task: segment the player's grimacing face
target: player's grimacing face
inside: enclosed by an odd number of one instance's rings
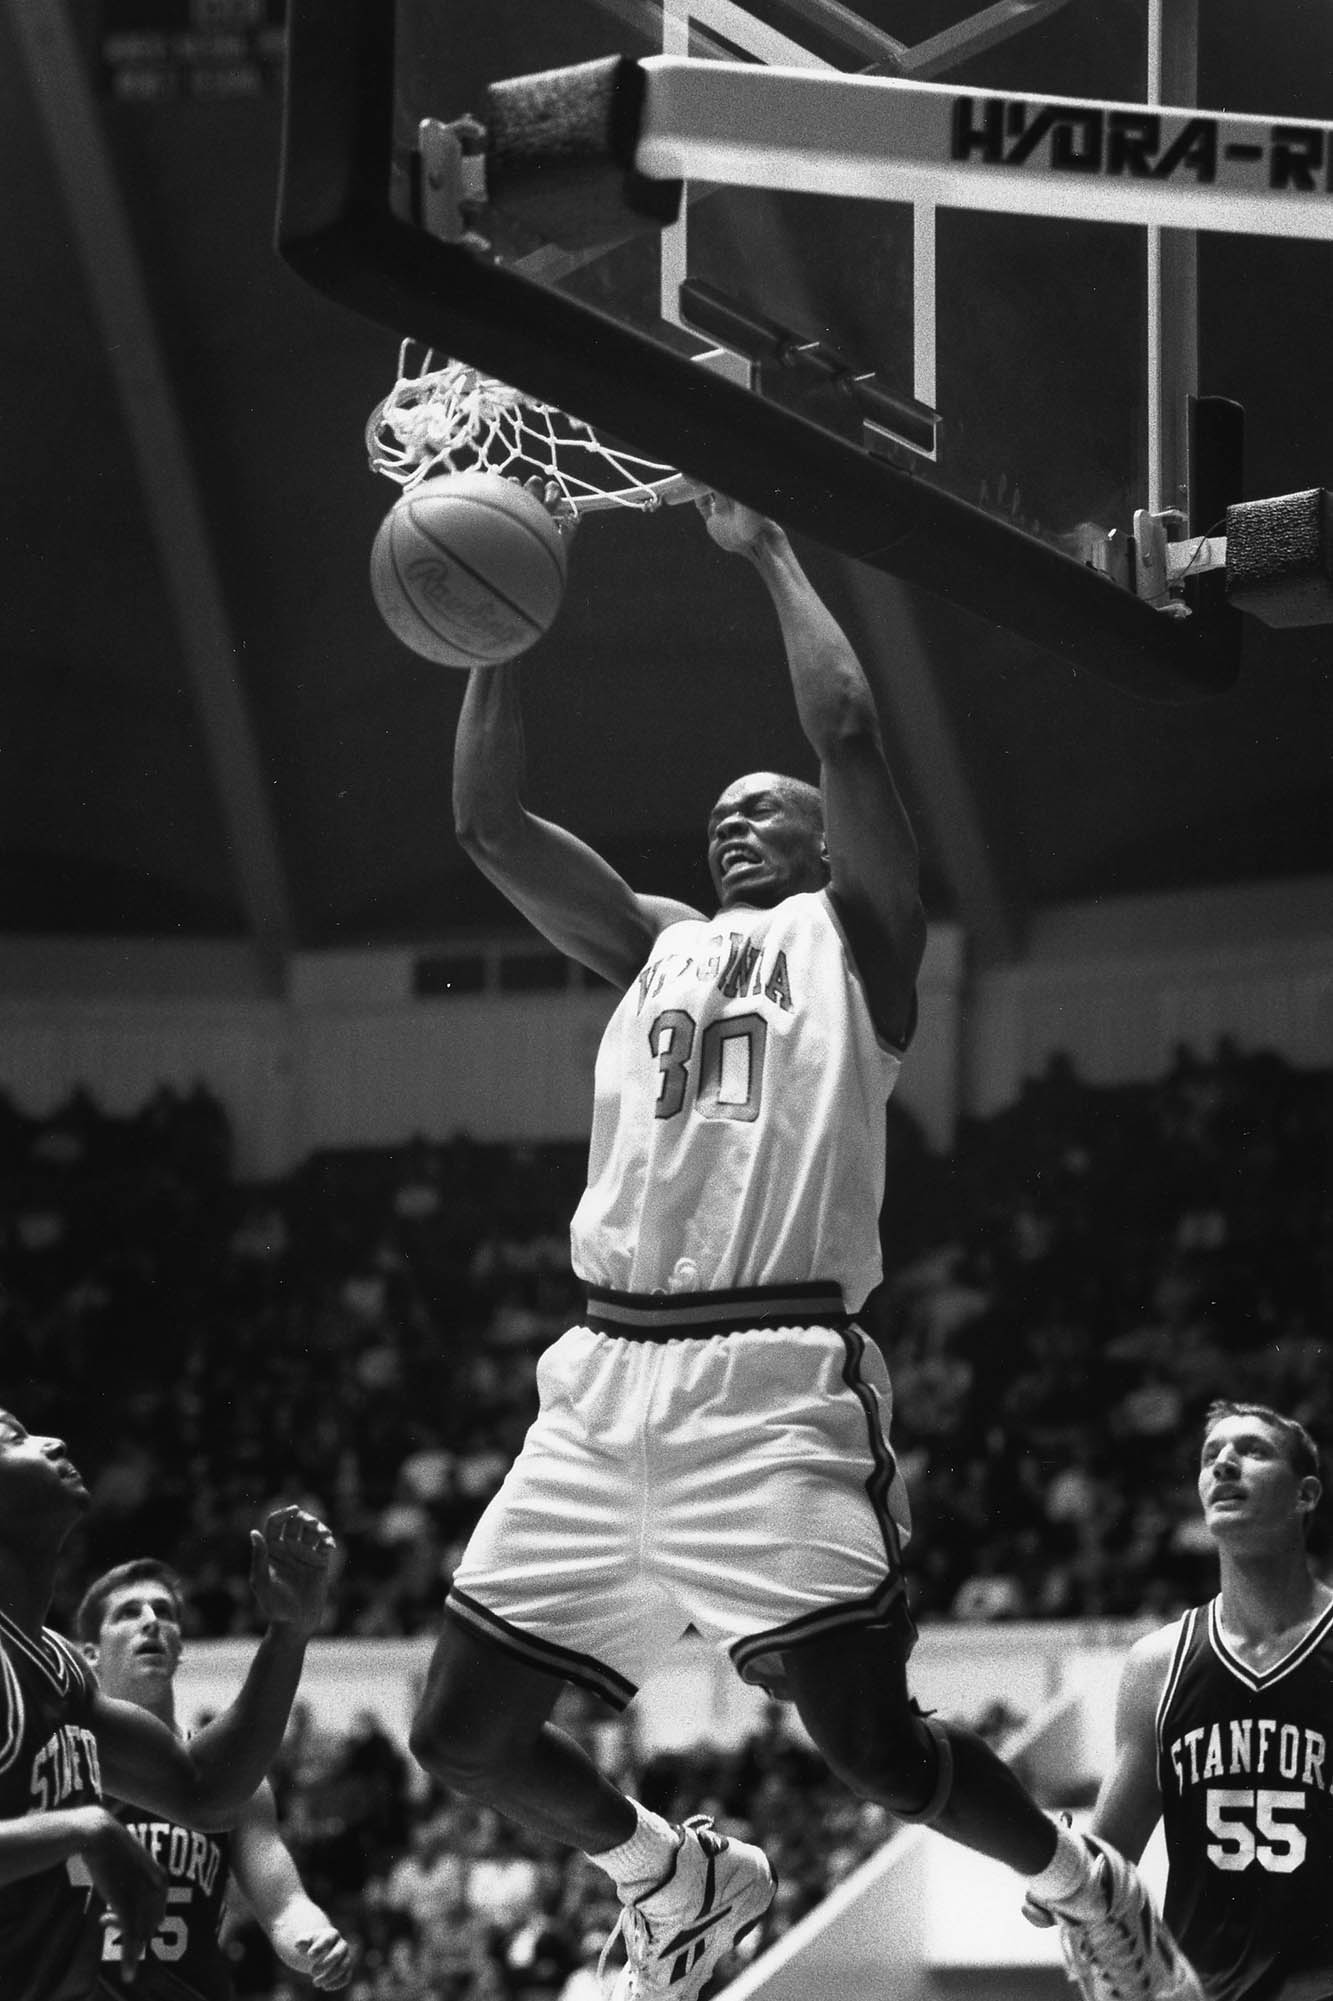
[[[87,1505],[89,1493],[69,1456],[63,1439],[52,1435],[31,1434],[13,1413],[0,1408],[0,1488],[7,1518],[46,1513],[61,1506],[80,1508]]]
[[[740,904],[767,906],[794,892],[821,887],[827,876],[822,831],[806,804],[777,774],[759,773],[737,780],[721,793],[708,820],[708,866],[721,909]]]

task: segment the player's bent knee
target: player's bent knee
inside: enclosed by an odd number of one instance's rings
[[[409,1732],[409,1748],[416,1761],[437,1780],[459,1792],[485,1791],[488,1779],[504,1759],[502,1746],[492,1740],[487,1730],[471,1727],[466,1712],[431,1698],[429,1692],[413,1718]]]
[[[409,1747],[414,1757],[432,1776],[458,1790],[469,1791],[484,1784],[486,1775],[502,1761],[503,1753],[494,1708],[478,1702],[470,1689],[453,1684],[446,1675],[432,1673],[409,1728]]]
[[[865,1728],[848,1736],[842,1744],[823,1743],[824,1755],[843,1782],[858,1796],[876,1802],[904,1820],[928,1822],[938,1817],[950,1793],[954,1763],[946,1731],[934,1720],[909,1709],[877,1721],[878,1727]]]
[[[460,1792],[486,1795],[493,1780],[533,1743],[561,1686],[555,1679],[534,1672],[446,1622],[433,1655],[424,1690],[409,1729],[409,1745],[415,1759],[437,1780]]]

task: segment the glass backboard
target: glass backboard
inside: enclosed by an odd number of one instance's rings
[[[1195,394],[1194,230],[1173,225],[1169,168],[1201,187],[1206,140],[1217,159],[1254,151],[1251,129],[1151,111],[1192,102],[1198,27],[1193,0],[1176,0],[1165,29],[1159,0],[1005,0],[967,16],[937,0],[751,0],[568,0],[548,11],[513,0],[395,0],[391,46],[373,6],[292,0],[292,77],[278,242],[291,263],[350,305],[563,407],[865,561],[935,590],[1072,659],[1095,628],[1110,677],[1137,692],[1172,700],[1229,685],[1237,662],[1236,614],[1192,584],[1186,613],[1170,618],[1137,591],[1130,541],[1138,509],[1173,510],[1199,535],[1241,494],[1236,430],[1209,439],[1207,494],[1190,491],[1186,459],[1188,399]],[[514,90],[618,57],[647,68],[678,55],[725,70],[855,85],[893,76],[969,117],[993,118],[1012,159],[1039,134],[1062,175],[1053,212],[1016,214],[883,184],[861,197],[833,124],[824,156],[800,189],[686,178],[674,221],[629,201],[627,167],[550,152],[527,178],[442,173],[430,138],[475,119],[484,133],[513,115]],[[1110,126],[1126,220],[1086,178],[1078,148]],[[1318,131],[1283,143],[1312,171]],[[341,163],[326,157],[340,127],[356,140]],[[341,66],[309,55],[341,38]],[[1093,93],[1103,107],[1091,122],[1075,108]],[[535,97],[540,128],[551,96],[544,82]],[[385,201],[394,226],[369,211]]]
[[[692,357],[721,349],[715,362],[770,400],[1065,549],[1082,547],[1092,526],[1125,539],[1156,478],[1171,505],[1183,497],[1184,466],[1164,442],[1165,472],[1149,465],[1150,338],[1160,357],[1161,315],[1149,323],[1149,231],[1141,226],[743,187],[688,184],[678,224],[606,244],[551,244],[493,214],[487,224],[500,255],[538,281]],[[550,11],[486,0],[400,4],[397,139],[407,146],[420,118],[483,114],[489,83],[618,54],[639,58],[670,52],[854,74],[882,68],[988,88],[1071,95],[1095,76],[1099,97],[1142,100],[1149,82],[1149,0],[1098,9],[1105,27],[1089,31],[1088,7],[1014,9],[1005,34],[986,11],[988,34],[941,7],[904,9],[864,0],[858,9],[776,0],[566,0]],[[1191,343],[1193,302],[1184,288],[1166,304],[1173,341]],[[908,12],[936,29],[908,44],[888,25]],[[864,385],[856,401],[843,386],[848,378]]]

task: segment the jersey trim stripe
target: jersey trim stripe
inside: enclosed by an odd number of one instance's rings
[[[15,1763],[22,1750],[25,1722],[25,1710],[22,1687],[2,1639],[0,1639],[0,1733],[0,1773],[8,1771]]]
[[[1271,1687],[1298,1668],[1333,1632],[1333,1604],[1329,1605],[1315,1620],[1306,1633],[1281,1660],[1268,1670],[1258,1671],[1241,1661],[1228,1647],[1220,1629],[1220,1598],[1215,1598],[1208,1606],[1208,1638],[1214,1652],[1221,1664],[1247,1687],[1256,1692]]]
[[[625,1709],[638,1691],[635,1684],[593,1657],[526,1633],[454,1587],[448,1592],[443,1611],[465,1626],[471,1627],[503,1651],[524,1664],[573,1682],[601,1697],[618,1710]]]
[[[50,1629],[43,1627],[39,1641],[35,1642],[4,1612],[0,1610],[0,1635],[45,1676],[57,1695],[64,1699],[74,1687],[88,1687],[88,1670],[81,1658],[62,1637]]]
[[[914,1036],[918,1020],[918,998],[915,988],[911,999],[907,1032],[901,1040],[888,1034],[875,1019],[864,977],[859,965],[836,894],[830,886],[820,892],[830,915],[831,920],[842,943],[849,971],[857,984],[880,1049],[900,1062],[907,1053]]]
[[[821,1281],[806,1281],[786,1285],[725,1289],[675,1295],[630,1293],[588,1286],[585,1324],[591,1329],[630,1339],[659,1340],[698,1338],[765,1327],[826,1326],[839,1330],[849,1322],[839,1286]]]

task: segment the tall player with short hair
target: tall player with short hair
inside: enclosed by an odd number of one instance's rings
[[[700,503],[713,542],[752,564],[777,611],[799,720],[819,765],[819,788],[767,771],[737,779],[719,794],[707,827],[715,914],[636,891],[589,846],[525,809],[517,669],[472,673],[458,724],[454,778],[455,826],[475,862],[552,943],[622,990],[597,1060],[588,1185],[572,1224],[573,1264],[586,1289],[586,1313],[540,1358],[540,1414],[458,1567],[412,1740],[417,1757],[439,1780],[590,1854],[618,1885],[628,1959],[616,1995],[697,1997],[733,1941],[768,1908],[774,1881],[762,1853],[697,1821],[675,1828],[621,1793],[547,1719],[565,1679],[621,1705],[690,1623],[719,1642],[745,1677],[789,1694],[831,1767],[857,1792],[1009,1863],[1058,1906],[1105,1969],[1106,1991],[1192,1994],[1191,1977],[1148,1911],[1137,1877],[1111,1853],[1057,1828],[976,1736],[922,1715],[908,1695],[907,1664],[914,1638],[900,1556],[909,1518],[888,1435],[888,1372],[855,1317],[879,1276],[886,1105],[916,1020],[916,979],[925,939],[915,840],[884,755],[874,700],[858,659],[777,525],[715,494]]]
[[[1333,1995],[1333,1591],[1312,1573],[1307,1548],[1309,1524],[1322,1494],[1317,1447],[1303,1425],[1262,1403],[1219,1400],[1206,1413],[1198,1479],[1204,1521],[1220,1557],[1220,1591],[1212,1600],[1137,1642],[1126,1661],[1117,1698],[1115,1759],[1094,1807],[1092,1830],[1136,1861],[1161,1817],[1168,1859],[1164,1914],[1203,1980],[1209,2001],[1328,2001]]]
[[[140,1960],[166,1909],[166,1880],[158,1864],[103,1805],[103,1788],[189,1826],[221,1825],[249,1799],[278,1752],[301,1672],[307,1640],[323,1618],[333,1540],[323,1525],[297,1507],[276,1510],[251,1538],[251,1586],[268,1623],[235,1701],[186,1745],[140,1708],[107,1698],[75,1646],[45,1626],[61,1547],[89,1505],[89,1494],[61,1439],[30,1434],[14,1414],[0,1409],[0,1989],[5,2001],[85,2001],[96,1991],[102,1928],[89,1908],[88,1878],[116,1916],[129,1963]]]
[[[165,1873],[167,1908],[129,1989],[147,2001],[232,2001],[233,1983],[219,1932],[232,1880],[283,1962],[323,1991],[343,1987],[351,1973],[351,1951],[343,1936],[305,1892],[292,1857],[280,1834],[272,1790],[265,1779],[228,1828],[199,1833],[140,1806],[113,1802],[111,1810]],[[106,1696],[134,1704],[154,1715],[178,1738],[174,1685],[182,1655],[183,1583],[174,1571],[154,1558],[140,1558],[116,1566],[90,1583],[75,1614],[75,1635]],[[100,1975],[108,1987],[119,1992],[127,1978],[120,1928],[109,1911],[104,1918]]]

